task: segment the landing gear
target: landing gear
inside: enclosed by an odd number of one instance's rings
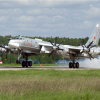
[[[32,61],[28,61],[30,62],[28,63],[31,68],[32,65]]]
[[[32,64],[32,61],[28,61],[28,55],[27,54],[23,54],[23,58],[25,58],[24,62],[23,60],[22,62],[22,66],[24,69],[24,67],[28,68],[29,65],[31,68]],[[21,63],[20,59],[22,51],[23,50],[18,50],[18,59],[16,61],[17,65],[19,63]]]
[[[28,68],[28,61],[26,61],[26,68]]]
[[[75,58],[77,57],[76,54],[69,54],[70,58],[70,59],[73,61],[69,63],[69,68],[79,68],[79,63],[77,61],[75,64]]]
[[[22,67],[24,68],[26,64],[26,62],[24,60],[22,63]]]
[[[71,61],[69,64],[69,68],[72,68],[73,67],[73,63]]]
[[[76,68],[79,68],[79,63],[77,61],[76,66]]]
[[[79,68],[79,63],[77,61],[76,63],[74,62],[72,63],[71,61],[69,64],[69,68]]]
[[[17,59],[16,61],[17,65],[19,62]]]
[[[31,68],[32,64],[32,61],[23,61],[22,64],[23,69],[24,67],[28,68],[29,65]]]
[[[25,61],[22,62],[22,67],[24,67],[28,68],[29,65],[31,68],[32,64],[32,61],[28,61],[28,55],[26,55],[28,54],[24,55]]]

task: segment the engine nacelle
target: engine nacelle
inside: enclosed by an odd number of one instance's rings
[[[8,46],[4,46],[4,48],[9,49],[11,48]]]
[[[44,46],[42,46],[40,53],[50,53],[52,51],[50,51]]]
[[[52,47],[53,50],[57,50],[59,48],[55,46]]]
[[[69,48],[65,48],[65,52],[68,53],[70,52]]]
[[[0,52],[5,53],[6,51],[6,49],[1,47],[0,48]]]

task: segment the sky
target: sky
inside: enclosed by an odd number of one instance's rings
[[[58,36],[61,37],[78,38],[82,38],[89,37],[92,33],[96,25],[96,24],[100,24],[100,1],[94,0],[0,0],[0,35],[3,36],[9,35],[16,36],[20,35],[24,36],[28,36],[32,37],[36,36],[47,37],[54,37]]]

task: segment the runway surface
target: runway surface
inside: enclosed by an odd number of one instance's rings
[[[94,69],[96,68],[91,68],[81,67],[77,69],[78,68],[71,68],[60,66],[61,67],[49,66],[42,67],[39,66],[35,67],[31,67],[27,68],[17,67],[0,67],[0,70],[17,70],[15,71],[19,70],[32,69],[42,69],[46,70],[49,69],[62,70],[83,70],[90,69]]]

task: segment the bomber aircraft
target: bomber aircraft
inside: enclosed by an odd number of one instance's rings
[[[2,43],[0,43],[1,47],[0,50],[1,52],[5,52],[6,54],[6,59],[9,52],[11,53],[18,54],[18,60],[17,58],[16,63],[19,63],[19,60],[22,54],[24,59],[25,57],[25,60],[27,60],[22,62],[22,67],[25,67],[32,66],[32,62],[30,61],[28,61],[28,56],[36,56],[42,53],[47,54],[49,55],[47,56],[53,55],[62,57],[67,58],[69,58],[73,61],[69,63],[69,68],[79,68],[79,63],[74,61],[77,58],[89,58],[91,60],[93,58],[98,58],[98,55],[100,55],[100,50],[96,49],[96,48],[98,45],[100,34],[100,25],[98,24],[97,23],[96,28],[93,33],[90,37],[86,44],[82,45],[83,44],[78,41],[78,43],[81,45],[79,46],[63,45],[61,44],[62,42],[59,44],[57,44],[57,38],[56,36],[55,40],[53,44],[49,39],[49,42],[43,41],[40,39],[33,39],[21,37],[21,36],[14,39],[12,39],[7,43],[9,44],[5,45]]]

